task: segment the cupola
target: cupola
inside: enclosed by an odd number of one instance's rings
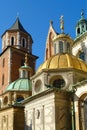
[[[87,31],[87,19],[85,19],[84,12],[84,10],[82,10],[81,13],[81,17],[79,21],[77,22],[76,27],[76,37],[78,37]]]
[[[13,82],[9,85],[8,86],[5,91],[17,91],[15,90],[20,91],[31,91],[31,83],[30,78],[29,78],[32,72],[31,66],[30,68],[28,65],[28,59],[27,61],[28,57],[26,53],[25,58],[25,62],[24,66],[20,67],[19,72],[19,79],[17,79],[17,80]]]
[[[19,69],[20,75],[18,79],[8,85],[4,92],[3,103],[1,107],[5,107],[9,105],[7,104],[16,104],[16,103],[21,101],[30,96],[31,96],[32,92],[32,86],[31,81],[29,77],[32,72],[31,66],[30,68],[28,65],[28,63],[27,58],[28,60],[27,56],[28,57],[26,53],[25,58],[25,62],[24,66],[23,66]]]
[[[64,23],[63,16],[61,16],[60,21],[60,25],[61,33],[54,37],[53,40],[54,54],[65,53],[71,53],[72,51],[72,49],[73,41],[69,35],[64,33]]]
[[[19,73],[20,77],[21,78],[29,78],[32,74],[32,69],[29,65],[28,67],[28,57],[27,52],[25,56],[25,61],[24,66],[21,66],[19,70],[20,75]]]

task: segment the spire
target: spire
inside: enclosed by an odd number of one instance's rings
[[[10,30],[17,30],[27,33],[27,32],[24,28],[19,19],[17,15],[17,18],[15,22],[11,27],[12,28],[7,29]]]
[[[51,19],[50,21],[50,26],[54,25],[53,24],[53,21]]]
[[[60,25],[61,33],[64,33],[64,22],[63,17],[65,16],[61,15],[60,20]]]

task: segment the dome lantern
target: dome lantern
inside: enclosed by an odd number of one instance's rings
[[[53,38],[52,44],[54,49],[54,54],[66,53],[70,53],[71,54],[72,53],[71,49],[72,51],[72,47],[73,41],[69,35],[64,33],[64,22],[63,17],[65,16],[61,16],[60,19],[60,25],[61,33],[57,35]]]
[[[63,33],[61,34],[60,34],[55,37],[54,36],[53,42],[54,50],[54,54],[66,53],[70,53],[71,55],[72,51],[71,52],[72,49],[73,41],[70,37],[69,35]]]
[[[85,19],[84,12],[83,8],[81,12],[81,17],[79,21],[77,22],[76,27],[76,37],[78,37],[84,33],[87,32],[87,19]]]
[[[29,78],[31,76],[32,72],[32,68],[29,66],[28,65],[28,54],[26,52],[25,57],[25,61],[24,66],[21,66],[19,70],[20,74],[20,78]]]

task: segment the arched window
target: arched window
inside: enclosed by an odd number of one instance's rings
[[[53,87],[59,88],[63,88],[65,86],[65,82],[64,79],[57,79],[53,81]]]
[[[4,68],[5,64],[5,58],[3,58],[3,62],[2,65]]]
[[[3,102],[5,106],[8,102],[8,98],[9,97],[5,96]]]
[[[6,45],[6,41],[4,39],[3,44],[3,49]]]
[[[84,31],[84,25],[82,25],[82,31]]]
[[[2,85],[4,85],[4,73],[2,76]]]
[[[25,60],[23,58],[21,61],[21,66],[24,66]]]
[[[77,29],[77,34],[80,34],[80,28]]]
[[[59,48],[61,54],[63,51],[63,42],[61,41],[59,41]]]
[[[84,52],[80,52],[79,57],[81,59],[85,61],[85,53]]]
[[[67,51],[69,54],[70,50],[70,43],[67,43]]]
[[[48,47],[46,50],[46,61],[48,58]]]
[[[14,45],[14,37],[11,37],[11,45]]]
[[[57,48],[55,43],[54,46],[54,54],[56,54],[56,48]]]
[[[37,80],[34,87],[35,92],[39,92],[42,86],[42,81],[41,80]]]
[[[26,47],[26,41],[24,37],[22,40],[22,47]]]
[[[49,56],[51,56],[52,49],[51,51],[52,45],[52,32],[50,32],[49,37],[49,45],[48,43],[49,47]]]

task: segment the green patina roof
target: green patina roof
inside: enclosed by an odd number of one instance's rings
[[[80,24],[85,23],[87,24],[87,21],[84,16],[84,10],[82,10],[81,13],[81,19],[77,22],[76,26]]]
[[[21,79],[21,78],[13,82],[9,85],[7,87],[5,91],[31,91],[32,87],[31,85],[31,81],[28,79]]]
[[[85,23],[87,24],[87,20],[85,18],[81,18],[77,23],[76,26],[80,24]]]

